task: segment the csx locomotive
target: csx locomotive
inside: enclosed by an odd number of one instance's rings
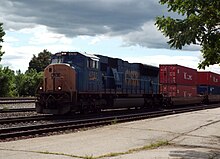
[[[220,95],[211,96],[205,95],[200,95],[186,98],[182,97],[172,98],[158,91],[162,88],[166,87],[160,85],[159,80],[159,68],[152,66],[139,63],[130,63],[121,59],[98,55],[76,52],[60,52],[53,55],[51,60],[51,64],[46,67],[44,71],[43,82],[38,88],[37,93],[36,109],[38,113],[61,114],[65,114],[71,112],[71,111],[83,113],[88,112],[96,112],[104,109],[127,108],[135,107],[140,108],[165,107],[175,105],[207,103],[211,101],[220,102]]]
[[[163,96],[159,92],[159,84],[158,82],[159,78],[158,74],[160,68],[139,63],[130,63],[117,58],[113,58],[100,55],[93,55],[85,53],[75,52],[60,52],[53,55],[51,60],[51,64],[46,67],[44,71],[44,77],[42,85],[38,88],[37,95],[36,109],[38,113],[63,114],[73,111],[84,112],[99,111],[103,109],[138,107],[146,107],[162,105],[163,101]]]

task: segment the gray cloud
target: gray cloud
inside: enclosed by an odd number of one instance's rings
[[[132,32],[129,33],[124,36],[124,41],[125,41],[127,45],[139,45],[143,47],[154,48],[170,48],[167,43],[168,39],[165,38],[162,34],[163,33],[158,32],[158,31],[155,25],[154,26],[154,21],[149,21],[145,23],[140,30]]]
[[[13,29],[18,30],[23,28],[32,27],[38,24],[47,26],[50,31],[63,34],[68,37],[75,37],[81,35],[95,36],[96,35],[122,36],[127,45],[138,45],[151,48],[167,48],[166,40],[159,31],[156,30],[152,22],[154,22],[156,16],[160,16],[167,13],[167,8],[159,4],[157,0],[9,0],[1,2],[0,11],[3,16],[4,29]],[[151,22],[152,28],[145,25]]]
[[[20,59],[24,59],[25,57],[25,56],[21,54],[19,55],[8,55],[6,54],[3,56],[5,61],[15,60]]]

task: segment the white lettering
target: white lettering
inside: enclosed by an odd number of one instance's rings
[[[218,83],[218,79],[214,77],[213,76],[213,81],[214,83]]]
[[[192,75],[188,75],[185,71],[184,74],[184,79],[188,80],[192,80]]]
[[[187,79],[187,75],[185,71],[184,74],[184,79]]]
[[[192,75],[189,75],[188,78],[190,80],[192,80]]]

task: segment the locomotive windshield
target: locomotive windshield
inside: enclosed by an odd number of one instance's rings
[[[67,63],[71,64],[71,61],[68,61],[69,56],[70,55],[64,52],[60,52],[62,53],[57,53],[52,56],[51,63],[54,63],[52,64],[57,63]]]
[[[64,63],[64,57],[62,56],[53,56],[52,59],[51,63]]]

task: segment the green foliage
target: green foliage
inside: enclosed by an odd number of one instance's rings
[[[218,0],[159,0],[162,5],[168,4],[168,11],[171,12],[171,11],[176,12],[181,15],[183,15],[183,19],[174,19],[170,17],[164,17],[164,16],[156,18],[156,24],[158,28],[164,35],[170,39],[168,42],[169,45],[177,49],[182,49],[183,46],[192,44],[196,44],[202,47],[201,51],[203,55],[204,60],[199,64],[199,68],[203,68],[203,69],[207,66],[215,64],[220,63],[220,8],[220,1]]]
[[[17,74],[15,78],[15,83],[17,90],[19,96],[35,96],[35,92],[40,82],[42,81],[43,77],[43,73],[41,72],[38,73],[36,70],[32,69],[29,70],[25,72],[27,73],[23,74],[19,71],[17,71]]]
[[[33,55],[33,57],[29,63],[28,71],[29,70],[34,69],[38,72],[39,72],[43,71],[46,66],[50,64],[50,59],[52,54],[48,51],[47,50],[43,50],[43,52],[40,52],[38,55],[38,56]]]
[[[21,73],[21,71],[17,71],[15,76],[15,72],[7,67],[3,67],[5,68],[0,67],[0,97],[20,96],[35,96],[35,92],[40,82],[42,81],[43,77],[43,73],[41,72],[38,73],[37,71],[32,69],[26,72],[25,74]]]
[[[0,43],[4,42],[3,41],[3,37],[5,34],[5,33],[2,26],[3,24],[4,23],[0,23]],[[4,52],[1,51],[2,46],[0,44],[0,63],[2,58],[1,57],[3,56]]]
[[[117,124],[118,120],[116,117],[111,123],[112,125]]]
[[[7,67],[2,68],[1,66],[0,68],[0,96],[3,97],[14,96],[16,94],[14,80],[15,80],[14,71],[13,71]]]
[[[20,72],[20,70],[16,72],[16,76],[14,72],[14,71],[8,68],[9,67],[5,67],[3,68],[0,64],[0,97],[19,96],[35,96],[35,92],[39,84],[40,83],[41,83],[43,78],[43,74],[42,70],[49,64],[50,60],[51,53],[46,50],[42,51],[37,58],[35,55],[34,58],[30,62],[31,66],[29,68],[25,73],[26,74]],[[1,27],[0,28],[0,36],[1,36],[5,34],[1,32]],[[1,62],[1,57],[4,53],[0,52],[0,60]],[[3,42],[2,38],[0,37],[0,42]],[[1,22],[0,25],[1,26]]]

